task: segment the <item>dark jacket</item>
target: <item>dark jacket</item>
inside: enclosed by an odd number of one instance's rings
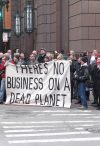
[[[82,82],[86,83],[87,80],[89,80],[89,73],[88,66],[84,65],[83,67],[82,65],[77,73],[76,79],[78,82]]]
[[[97,96],[100,96],[100,69],[97,68],[97,66],[95,66],[92,74],[93,75],[93,79],[95,91]]]
[[[73,83],[74,79],[74,74],[77,69],[77,64],[78,64],[77,60],[72,60],[72,63],[70,67],[71,76],[71,80]]]
[[[46,55],[42,54],[39,54],[38,58],[37,59],[38,63],[44,63],[45,61],[44,60]]]

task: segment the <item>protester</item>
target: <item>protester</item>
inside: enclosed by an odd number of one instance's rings
[[[8,53],[5,53],[3,58],[2,59],[2,63],[0,65],[0,71],[2,71],[2,73],[1,77],[2,77],[0,89],[0,104],[3,104],[4,100],[3,101],[4,97],[5,89],[6,89],[5,84],[5,76],[6,66],[7,66],[9,62],[10,56]]]
[[[94,86],[93,85],[94,89],[95,95],[94,93],[95,97],[95,102],[97,105],[98,109],[100,109],[100,58],[98,58],[95,66],[92,73],[93,78],[93,82]]]
[[[37,56],[37,51],[35,50],[33,50],[32,53],[36,58]]]
[[[75,55],[75,51],[74,50],[70,50],[70,51],[69,55],[72,56],[70,55],[74,56]]]
[[[81,102],[80,99],[78,91],[78,81],[76,80],[74,80],[74,96],[73,94],[74,99],[75,99],[79,100],[75,103],[78,104]],[[74,76],[77,75],[80,69],[81,65],[81,57],[79,56],[76,57],[76,62],[75,69]]]
[[[87,108],[88,108],[87,100],[86,93],[86,82],[89,78],[89,73],[87,63],[87,61],[85,57],[82,57],[81,60],[81,66],[79,71],[76,75],[75,78],[78,82],[78,90],[81,101],[82,107],[81,106],[82,109]]]
[[[12,61],[12,50],[8,50],[7,53],[8,53],[10,57],[9,61]]]
[[[56,60],[59,53],[55,50],[56,51],[53,51],[54,60],[55,58]]]
[[[76,70],[76,67],[77,61],[75,57],[75,54],[74,53],[70,54],[70,55],[68,59],[71,61],[70,69],[71,75],[71,101],[74,97],[73,98],[74,87],[74,74]]]
[[[64,60],[64,56],[60,53],[59,55],[58,53],[57,60]]]
[[[64,52],[63,48],[61,51],[61,53],[63,56],[64,60],[67,60],[68,57],[67,56]]]
[[[45,56],[45,57],[44,61],[46,62],[50,62],[50,60],[49,56]]]
[[[51,53],[49,52],[47,52],[44,60],[46,61],[44,62],[49,62],[53,60],[53,57]]]
[[[19,53],[15,53],[14,56],[14,57],[11,63],[17,65],[19,62],[20,54]]]
[[[43,47],[42,50],[41,48],[38,54],[38,58],[37,59],[38,63],[44,63],[46,61],[44,60],[46,55],[46,51]]]
[[[18,64],[20,65],[24,65],[25,63],[25,57],[24,53],[21,53],[19,56],[19,60]]]
[[[96,51],[98,50],[93,50],[93,51],[90,58],[90,65],[93,65],[96,61],[96,56],[98,52]]]
[[[70,60],[70,64],[71,80],[71,99],[73,99],[77,100],[77,103],[81,103],[82,105],[82,109],[84,109],[88,107],[87,99],[88,100],[89,100],[90,92],[89,86],[87,86],[90,79],[90,77],[93,83],[93,94],[94,100],[93,104],[97,104],[95,105],[100,109],[100,86],[100,80],[99,76],[100,72],[100,55],[97,50],[93,50],[91,57],[87,51],[86,51],[80,54],[76,54],[76,52],[72,50],[69,53],[69,57],[67,57],[67,60]],[[52,52],[46,51],[47,50],[43,48],[38,51],[37,50],[33,50],[29,57],[28,56],[26,57],[27,54],[21,53],[15,53],[12,58],[12,51],[10,50],[6,51],[8,52],[4,54],[2,53],[0,53],[0,75],[1,79],[0,94],[0,103],[2,104],[4,100],[5,84],[5,73],[6,67],[9,63],[10,61],[12,64],[19,65],[34,65],[38,63],[42,63],[49,62],[53,60],[55,61],[58,60],[65,60],[65,57],[63,56],[68,56],[63,52],[65,51],[61,50],[61,53],[57,52],[56,50]]]
[[[0,64],[1,66],[3,55],[3,53],[0,52]],[[0,74],[0,86],[1,86],[2,74],[3,71],[1,69]]]
[[[35,57],[32,53],[29,58],[29,63],[27,64],[32,65],[33,65],[37,63],[36,60],[36,55]]]

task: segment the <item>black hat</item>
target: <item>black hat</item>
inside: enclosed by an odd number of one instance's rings
[[[85,64],[87,61],[87,57],[82,57],[81,59]]]

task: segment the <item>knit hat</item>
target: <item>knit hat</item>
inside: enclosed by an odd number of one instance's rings
[[[85,63],[87,62],[87,58],[86,57],[82,57],[81,60],[82,61]]]

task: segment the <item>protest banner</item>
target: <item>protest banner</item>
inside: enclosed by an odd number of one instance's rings
[[[59,107],[63,107],[70,108],[71,104],[71,95],[70,76],[70,62],[68,61],[52,61],[50,62],[41,64],[29,65],[21,65],[17,66],[10,64],[7,66],[6,71],[6,93],[7,95],[6,104],[14,104],[23,105],[21,104],[28,105],[33,105],[46,106]]]

